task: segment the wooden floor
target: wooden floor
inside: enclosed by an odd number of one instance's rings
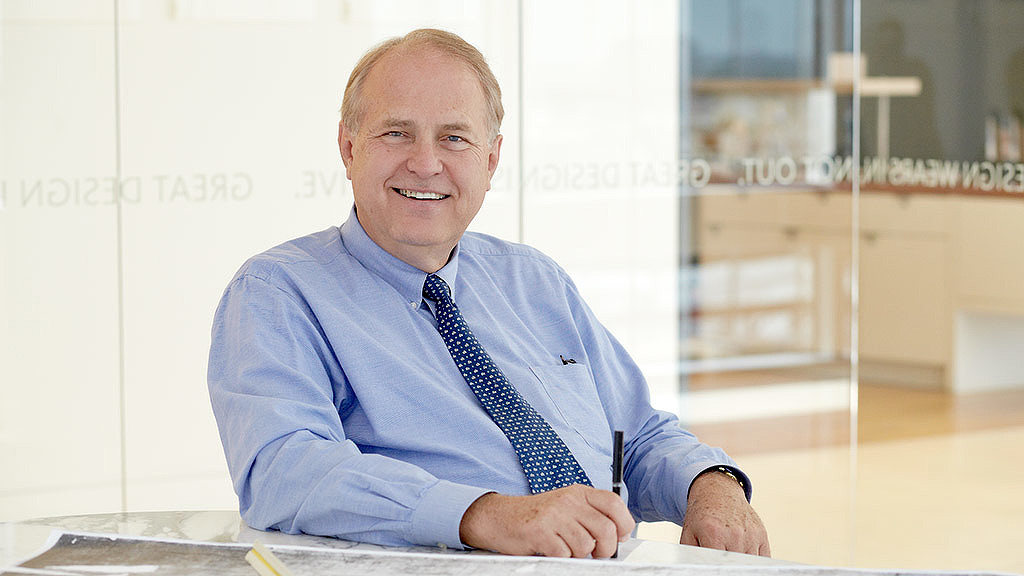
[[[725,448],[754,480],[754,505],[768,525],[775,557],[798,562],[871,568],[994,570],[1024,574],[1024,399],[1024,390],[956,396],[945,392],[888,387],[869,383],[858,386],[857,444],[851,444],[849,410],[720,423],[710,422],[689,426],[703,441]],[[768,374],[742,373],[699,378],[690,381],[690,391],[779,383],[794,375],[775,372]],[[646,524],[641,527],[640,537],[670,541],[678,539],[678,528],[667,524]]]
[[[956,395],[941,391],[902,388],[862,382],[859,386],[857,432],[860,444],[1024,425],[1024,389],[964,395]],[[721,423],[704,423],[687,426],[699,437],[724,448],[732,455],[757,454],[781,450],[804,449],[850,444],[850,410],[839,411]],[[790,371],[774,371],[765,373],[749,372],[707,375],[692,379],[689,386],[691,391],[782,383],[803,376]]]

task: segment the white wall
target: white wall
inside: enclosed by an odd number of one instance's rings
[[[60,16],[35,3],[4,2],[3,6],[3,67],[0,71],[0,130],[3,206],[0,210],[0,292],[0,483],[0,518],[87,509],[116,509],[120,499],[120,429],[116,214],[109,179],[115,172],[114,140],[112,4],[81,6]]]
[[[955,317],[955,351],[952,386],[954,393],[970,393],[1006,389],[1018,389],[1024,386],[1024,356],[1021,352],[1021,345],[1024,341],[1024,316],[1002,315],[969,311],[959,311]]]
[[[529,3],[524,18],[524,202],[525,241],[544,250],[565,266],[601,319],[623,343],[645,370],[656,406],[672,410],[678,406],[676,359],[678,355],[678,190],[673,170],[679,154],[678,39],[679,18],[677,2],[662,0],[642,3],[576,0],[556,3]]]

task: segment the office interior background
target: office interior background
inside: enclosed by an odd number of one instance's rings
[[[537,246],[566,267],[595,311],[646,371],[655,406],[676,412],[705,442],[725,447],[754,479],[754,502],[769,530],[775,557],[798,562],[869,567],[1024,570],[1024,231],[1024,2],[1017,0],[464,0],[3,0],[0,4],[0,319],[0,521],[93,512],[236,508],[207,394],[205,375],[212,312],[228,280],[248,256],[291,238],[343,222],[353,199],[335,146],[340,98],[351,66],[369,45],[419,26],[443,27],[461,34],[486,54],[505,92],[504,152],[488,198],[472,229]],[[645,523],[640,537],[677,542],[678,527]]]

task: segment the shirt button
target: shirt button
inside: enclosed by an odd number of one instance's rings
[[[418,306],[418,303],[414,301],[410,301],[410,307],[415,308]]]
[[[446,544],[442,542],[438,542],[436,546],[442,550],[447,550],[447,548],[448,548]]]

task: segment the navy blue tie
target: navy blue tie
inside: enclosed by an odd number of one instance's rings
[[[448,285],[438,275],[427,275],[423,290],[424,297],[435,302],[438,329],[453,359],[472,390],[492,419],[507,437],[515,450],[526,475],[532,494],[576,484],[592,485],[586,474],[568,448],[551,427],[519,393],[501,372],[470,330],[465,320],[451,298]]]

